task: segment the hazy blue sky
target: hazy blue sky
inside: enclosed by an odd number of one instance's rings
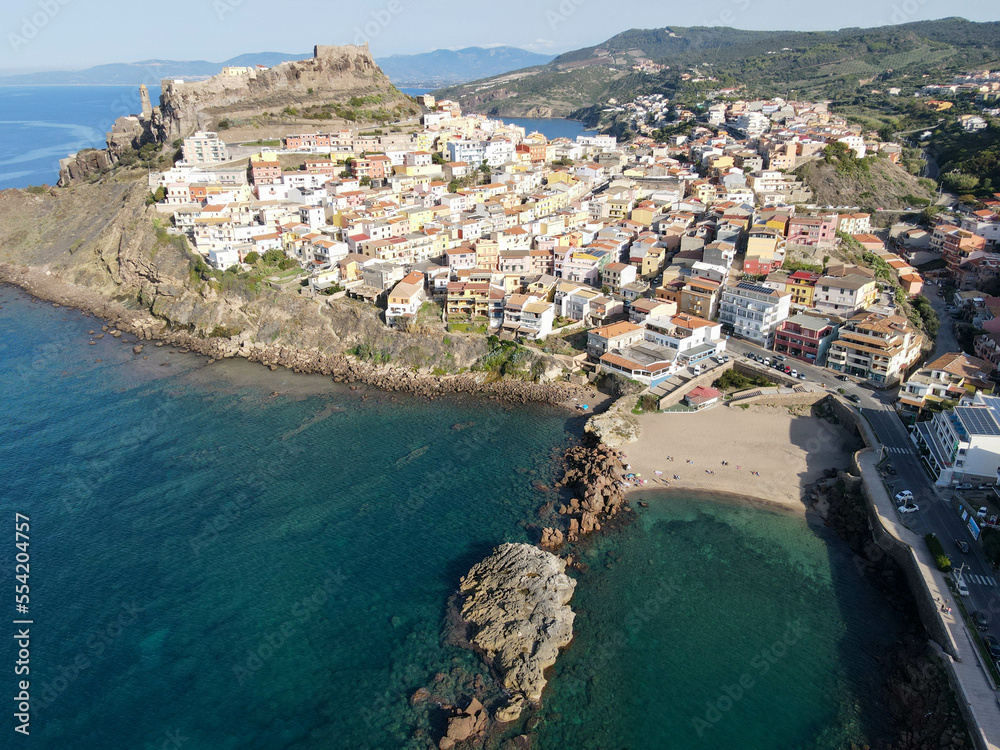
[[[375,56],[428,51],[438,48],[508,44],[542,52],[556,53],[594,44],[628,28],[652,28],[673,25],[721,25],[743,28],[835,29],[852,26],[873,26],[957,15],[976,21],[1000,20],[996,0],[973,0],[958,4],[941,0],[844,0],[821,3],[790,3],[785,0],[704,0],[700,2],[575,0],[366,0],[357,2],[297,0],[289,4],[259,0],[176,0],[164,3],[125,3],[118,0],[3,0],[0,69],[77,69],[108,62],[129,62],[152,58],[220,61],[242,53],[258,51],[307,52],[315,43],[338,44],[369,40]]]

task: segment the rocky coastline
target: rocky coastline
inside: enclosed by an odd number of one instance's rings
[[[539,511],[542,519],[550,519],[553,525],[542,528],[540,532],[540,546],[548,551],[559,552],[568,544],[576,544],[589,535],[599,531],[631,509],[625,499],[622,478],[626,471],[619,454],[588,434],[583,444],[571,447],[564,456],[564,472],[556,487],[570,492],[570,497],[562,501],[550,501]]]
[[[389,392],[405,393],[429,398],[457,394],[475,395],[515,404],[563,405],[575,398],[594,399],[593,389],[569,383],[538,383],[516,380],[488,380],[473,373],[439,376],[389,365],[377,365],[343,355],[256,342],[246,333],[228,338],[198,336],[186,330],[173,328],[169,323],[143,310],[135,310],[84,289],[63,284],[24,267],[0,264],[0,282],[16,286],[37,299],[84,312],[105,321],[110,328],[130,334],[142,342],[158,342],[208,357],[210,362],[237,357],[275,369],[282,367],[297,373],[325,375],[337,383],[365,385]]]

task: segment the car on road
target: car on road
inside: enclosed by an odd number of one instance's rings
[[[913,493],[908,490],[903,490],[895,495],[895,500],[899,503],[904,503],[908,501],[913,499]]]
[[[848,400],[856,404],[860,403],[861,399],[857,394],[847,394],[846,397]]]
[[[782,355],[775,355],[774,359],[778,361],[785,361],[786,357]]]
[[[988,630],[989,624],[989,617],[980,611],[975,611],[971,613],[971,617],[977,629],[984,632]]]
[[[955,584],[956,590],[958,594],[964,597],[969,597],[970,595],[968,587],[964,580],[960,578],[955,579]],[[998,654],[993,657],[996,658],[1000,657],[1000,654]]]
[[[987,490],[992,489],[996,486],[992,484],[980,484],[977,488],[977,490]]]
[[[919,507],[916,503],[908,502],[897,507],[897,511],[901,514],[913,513],[919,511]]]
[[[967,555],[970,551],[970,547],[968,543],[962,540],[955,539],[955,543],[960,552]]]
[[[981,506],[977,511],[977,517],[981,519],[985,519],[988,514],[988,508],[985,506]]]
[[[966,483],[955,485],[954,489],[963,491],[972,489],[973,485]]]
[[[806,379],[806,375],[804,372],[800,372],[797,374],[797,378],[801,380],[805,380]]]
[[[984,643],[993,659],[997,659],[1000,658],[1000,641],[995,637],[991,635],[988,635],[983,638]]]
[[[849,382],[850,378],[846,375],[841,374],[841,375],[836,376],[836,379],[845,382]]]

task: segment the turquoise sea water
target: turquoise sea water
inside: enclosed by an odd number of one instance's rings
[[[270,372],[242,361],[217,363],[146,344],[145,359],[132,355],[131,344],[107,336],[88,345],[100,322],[0,288],[0,520],[9,525],[16,511],[30,516],[33,724],[24,748],[161,748],[180,736],[184,749],[424,748],[441,718],[425,705],[410,707],[408,697],[441,674],[443,687],[486,675],[477,657],[442,641],[445,602],[468,567],[501,541],[528,539],[523,526],[544,498],[529,483],[551,481],[554,459],[572,441],[563,412],[474,401],[424,401],[335,387],[325,379]],[[553,669],[535,747],[547,750],[570,748],[835,748],[844,738],[878,737],[878,669],[872,654],[895,633],[896,622],[854,569],[844,548],[795,518],[715,501],[655,500],[637,523],[596,543],[575,596],[576,638]],[[756,682],[716,720],[706,708],[746,673]],[[14,584],[11,542],[0,555],[0,587]],[[3,647],[2,694],[13,689],[11,644]],[[796,622],[799,633],[779,656],[775,646]],[[775,662],[764,672],[755,660],[767,648]],[[9,711],[0,732],[11,733]]]
[[[58,178],[59,160],[82,149],[105,146],[105,135],[119,116],[140,112],[139,86],[0,86],[0,189],[42,184],[54,184]],[[149,84],[148,88],[153,105],[158,102],[161,86]]]

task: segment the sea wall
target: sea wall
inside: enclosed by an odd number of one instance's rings
[[[854,454],[853,467],[862,479],[862,489],[866,501],[865,506],[874,542],[901,567],[906,576],[908,584],[915,598],[922,623],[930,636],[941,648],[953,658],[959,658],[957,644],[942,616],[940,606],[930,588],[927,579],[928,572],[922,568],[916,557],[914,548],[908,543],[899,539],[889,531],[875,499],[877,493],[884,493],[888,503],[888,496],[876,469],[877,452],[870,448]]]

